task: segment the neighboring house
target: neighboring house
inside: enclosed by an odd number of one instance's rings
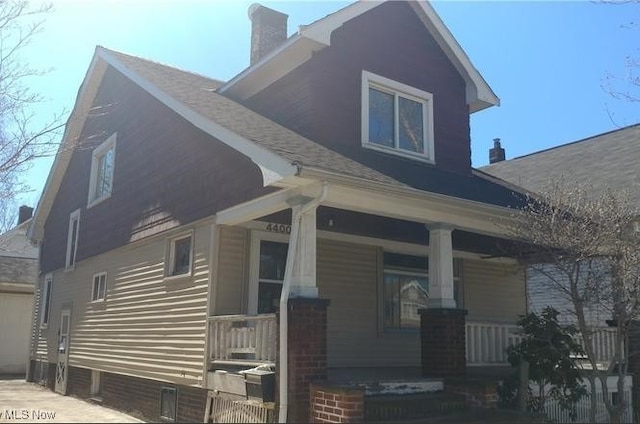
[[[29,226],[33,209],[26,206],[20,206],[17,226],[0,236],[0,374],[25,374],[28,357],[30,336],[29,331],[31,326],[33,309],[33,295],[38,279],[38,248],[27,239],[27,230]]]
[[[505,161],[505,152],[498,139],[490,153],[490,165],[480,168],[481,171],[535,193],[542,191],[554,180],[565,177],[570,181],[583,181],[589,185],[596,197],[607,189],[625,190],[628,195],[631,206],[640,206],[640,174],[637,169],[640,162],[640,123],[609,132]],[[576,323],[572,303],[557,291],[548,276],[555,272],[552,264],[539,264],[528,267],[526,274],[528,309],[539,313],[545,306],[551,306],[561,312],[560,318],[566,323]],[[608,326],[612,319],[610,309],[599,305],[591,305],[585,309],[585,318],[593,333],[595,357],[604,366],[609,365],[615,343],[615,329]],[[632,333],[629,348],[629,371],[633,376],[633,393],[632,398],[633,410],[640,411],[640,367],[637,350],[640,345]],[[578,420],[585,421],[589,407],[585,402],[580,402]],[[599,421],[609,421],[603,406],[599,411]],[[631,422],[631,407],[625,415],[624,422]],[[614,387],[618,379],[610,376],[609,383]],[[563,279],[555,277],[557,282]],[[624,396],[629,399],[630,393]]]
[[[484,172],[533,192],[544,190],[552,181],[564,176],[571,181],[582,181],[590,186],[596,196],[606,189],[617,189],[627,191],[631,206],[640,207],[640,174],[637,169],[640,162],[640,125],[636,124],[616,130],[505,161],[505,154],[499,141],[490,153],[490,165],[480,168]],[[538,312],[547,305],[552,306],[563,313],[562,317],[572,319],[572,308],[565,299],[549,288],[545,274],[531,267],[527,272],[528,303],[530,310]],[[588,309],[586,319],[594,326],[606,326],[606,320],[611,320],[611,313],[604,308],[593,307]]]
[[[287,414],[290,421],[321,419],[310,382],[431,376],[447,378],[473,372],[474,367],[506,364],[504,350],[518,316],[526,312],[524,273],[515,261],[501,257],[504,232],[494,223],[524,202],[521,195],[470,166],[469,114],[499,104],[497,98],[429,4],[422,2],[358,2],[300,29],[291,38],[286,38],[286,15],[261,6],[249,9],[253,24],[251,65],[226,83],[98,46],[80,91],[30,231],[40,246],[40,284],[35,315],[39,328],[31,344],[32,375],[61,393],[101,399],[105,404],[139,412],[152,419],[194,421],[233,409],[233,399],[261,396],[237,387],[238,370],[264,364],[275,366],[281,400],[274,412],[270,394],[244,408],[254,414]],[[262,378],[264,371],[254,371],[245,378]],[[288,306],[275,316],[281,298]],[[426,307],[419,321],[414,311]]]

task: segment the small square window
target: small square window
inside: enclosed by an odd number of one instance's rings
[[[107,273],[100,273],[93,276],[92,299],[92,301],[103,301],[106,296],[106,279]]]
[[[88,207],[92,206],[109,197],[111,194],[113,184],[115,161],[116,135],[114,134],[94,150],[92,156],[92,164],[91,168],[89,192]]]
[[[178,276],[191,274],[192,260],[192,238],[191,234],[186,236],[178,237],[172,240],[170,244],[169,259],[169,265],[167,275],[170,276]]]
[[[160,409],[160,417],[166,420],[174,422],[176,421],[177,401],[177,392],[176,388],[163,387],[161,388]]]
[[[432,94],[368,72],[363,70],[362,83],[362,143],[365,147],[434,162],[433,134],[433,98]]]

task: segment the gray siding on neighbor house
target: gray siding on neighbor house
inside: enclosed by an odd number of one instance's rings
[[[502,323],[515,323],[519,315],[526,314],[525,276],[522,268],[514,264],[502,264],[485,260],[474,260],[464,259],[463,264],[464,296],[464,306],[468,311],[467,321],[472,321]]]
[[[560,312],[559,320],[564,323],[571,323],[575,324],[576,320],[573,305],[568,296],[563,290],[568,287],[567,281],[561,274],[553,272],[553,265],[548,264],[544,265],[537,265],[528,267],[526,271],[527,285],[528,305],[530,311],[540,313],[545,307],[550,306]],[[598,305],[597,303],[585,308],[585,318],[588,325],[596,326],[607,326],[605,321],[611,318],[611,312],[603,305]],[[548,274],[555,275],[553,280],[549,278]],[[561,287],[557,284],[565,284]]]
[[[69,366],[83,367],[188,385],[198,385],[202,382],[207,309],[207,298],[209,271],[210,222],[200,222],[194,230],[193,276],[165,279],[165,258],[169,238],[194,227],[182,227],[181,231],[149,239],[78,262],[73,271],[58,271],[53,274],[54,285],[49,328],[43,331],[39,344],[47,342],[49,362],[56,362],[57,332],[59,328],[61,310],[68,307],[72,308],[69,356]],[[91,302],[93,275],[100,272],[107,272],[106,300],[102,302]]]

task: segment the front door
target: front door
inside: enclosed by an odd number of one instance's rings
[[[283,282],[288,250],[288,234],[273,234],[254,231],[252,235],[251,278],[248,310],[249,314],[275,313],[279,302]]]
[[[70,334],[70,318],[71,312],[68,308],[61,311],[60,327],[58,341],[58,347],[56,371],[55,391],[66,396],[67,389],[68,369],[69,338]]]

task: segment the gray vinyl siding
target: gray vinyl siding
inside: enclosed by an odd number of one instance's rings
[[[247,259],[249,254],[248,237],[248,230],[239,227],[220,226],[220,246],[218,254],[218,266],[215,291],[215,315],[239,314],[245,312],[247,303],[245,294],[248,286],[248,280]]]
[[[188,385],[199,385],[202,381],[207,309],[207,295],[209,272],[210,223],[202,223],[194,229],[193,275],[189,276],[165,279],[165,259],[169,237],[184,233],[180,231],[171,233],[166,237],[157,237],[78,262],[73,271],[56,270],[53,276],[53,291],[49,329],[46,330],[49,362],[56,362],[57,333],[62,308],[72,307],[69,358],[69,366],[83,367]],[[107,272],[106,300],[102,302],[91,302],[93,274]]]
[[[47,328],[41,328],[41,318],[44,289],[44,276],[40,276],[34,295],[33,317],[31,331],[31,335],[30,350],[32,358],[45,361],[48,361],[48,340],[47,338],[48,332]]]
[[[327,240],[318,240],[318,281],[320,297],[330,299],[331,303],[328,310],[328,367],[361,366],[418,366],[420,353],[418,333],[381,333],[378,329],[378,285],[380,269],[378,265],[379,247]]]
[[[528,267],[526,272],[528,301],[529,310],[536,313],[540,313],[545,307],[550,306],[560,312],[559,318],[563,323],[576,324],[576,319],[573,304],[564,290],[568,290],[568,281],[560,272],[554,271],[554,265],[550,264],[541,264]],[[606,303],[603,300],[601,304],[597,303],[585,306],[585,317],[587,324],[596,327],[603,327],[607,326],[606,320],[611,319],[611,309],[606,307]],[[550,279],[549,275],[554,275],[554,280]],[[565,289],[557,285],[562,283]]]
[[[519,315],[526,314],[525,274],[523,268],[513,264],[504,264],[483,260],[474,260],[464,259],[463,264],[464,306],[468,311],[467,321],[473,321],[499,323],[515,323]]]

